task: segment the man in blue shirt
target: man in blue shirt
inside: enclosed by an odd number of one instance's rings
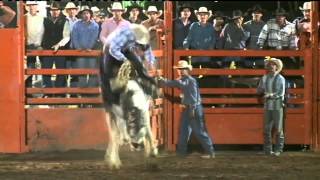
[[[214,49],[215,45],[215,42],[214,29],[211,23],[208,22],[208,20],[211,16],[213,11],[209,10],[205,7],[200,7],[198,11],[196,10],[195,9],[195,14],[196,14],[199,21],[191,24],[190,29],[187,36],[183,42],[183,48],[186,49],[203,50],[207,50]],[[194,56],[196,57],[192,57],[192,63],[197,65],[210,66],[211,58],[212,57],[200,56]]]
[[[178,70],[178,74],[181,75],[181,78],[177,80],[167,80],[163,78],[159,77],[159,84],[162,86],[175,87],[180,88],[183,94],[182,102],[181,102],[184,108],[181,117],[180,133],[178,145],[177,150],[178,154],[183,156],[187,154],[187,145],[192,131],[205,150],[207,154],[200,157],[207,159],[214,158],[215,156],[213,144],[211,139],[208,134],[206,130],[204,118],[203,108],[201,103],[201,99],[198,85],[196,79],[189,74],[193,67],[186,61],[182,60],[178,62],[178,66],[173,67]]]
[[[88,52],[92,50],[98,38],[99,31],[99,27],[97,23],[92,19],[93,12],[88,8],[81,11],[80,13],[82,17],[82,20],[75,23],[71,34],[71,41],[73,48],[80,50],[88,51]],[[96,58],[92,57],[78,57],[76,60],[76,64],[77,68],[98,68],[98,63]],[[78,86],[81,87],[93,87],[98,86],[98,80],[96,75],[89,75],[89,79],[87,81],[87,76],[85,75],[81,75],[78,79]]]
[[[137,24],[131,24],[129,27],[125,26],[117,29],[109,35],[106,41],[105,48],[105,57],[100,66],[101,79],[102,83],[101,84],[105,101],[107,107],[114,103],[119,104],[119,98],[120,94],[116,92],[112,92],[111,89],[109,79],[116,77],[117,73],[123,62],[128,60],[131,61],[139,76],[145,79],[154,84],[156,84],[154,79],[149,76],[148,73],[142,63],[144,59],[147,61],[147,65],[151,68],[155,67],[156,61],[151,48],[149,44],[150,37],[149,32],[143,25]]]

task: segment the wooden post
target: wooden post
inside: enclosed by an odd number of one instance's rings
[[[26,144],[26,125],[25,121],[24,98],[25,91],[24,84],[24,22],[23,15],[24,9],[22,1],[19,1],[17,9],[18,23],[18,28],[7,28],[1,29],[0,38],[2,43],[0,45],[0,72],[1,78],[0,82],[3,86],[0,90],[0,112],[1,116],[0,121],[1,126],[0,133],[0,152],[9,153],[19,153],[27,151]]]
[[[173,27],[172,23],[173,19],[173,6],[172,1],[165,1],[164,4],[164,13],[165,28],[164,32],[165,36],[165,50],[164,71],[164,76],[170,78],[174,77],[173,76],[172,71],[172,64],[173,50],[172,46],[173,38]],[[166,143],[166,149],[173,151],[175,148],[173,145],[173,125],[172,127],[173,119],[173,106],[171,101],[165,100],[164,103],[164,113],[165,125],[166,133],[165,131],[166,139],[165,137]],[[164,93],[170,96],[174,95],[173,94],[173,90],[168,88],[165,88]]]
[[[313,86],[313,93],[312,102],[313,106],[312,117],[312,148],[315,152],[320,150],[320,121],[319,119],[320,117],[319,112],[320,114],[319,103],[320,90],[319,86],[320,76],[319,70],[320,68],[320,64],[319,49],[320,49],[319,42],[319,26],[318,24],[320,20],[319,13],[320,3],[317,1],[312,1],[311,18],[311,40],[312,56]]]

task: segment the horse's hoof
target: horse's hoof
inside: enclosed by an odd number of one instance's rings
[[[152,150],[151,157],[157,157],[158,153],[158,148],[155,148]]]
[[[119,170],[121,165],[119,164],[109,164],[109,169],[114,170]]]

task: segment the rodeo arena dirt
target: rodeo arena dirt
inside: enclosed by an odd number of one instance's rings
[[[320,180],[320,40],[320,2],[316,1],[231,1],[16,1],[0,1],[0,180],[148,180],[172,180],[259,179]]]
[[[316,180],[320,178],[320,153],[291,151],[285,153],[280,157],[271,157],[260,154],[256,151],[218,151],[215,159],[199,159],[199,153],[193,153],[186,158],[181,158],[173,154],[162,152],[155,158],[145,159],[142,152],[135,152],[121,151],[123,165],[121,169],[117,170],[111,170],[103,160],[104,151],[77,151],[42,153],[31,153],[20,155],[16,155],[4,154],[0,155],[0,180],[18,180],[22,179],[43,180],[70,179],[89,180],[93,179],[120,180],[130,179],[141,180],[150,180],[157,179],[161,180],[170,179],[188,179],[192,180],[197,179],[244,179],[242,180],[251,179],[288,179],[293,180],[297,179]]]

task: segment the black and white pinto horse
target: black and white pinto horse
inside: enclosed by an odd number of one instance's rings
[[[120,93],[119,103],[112,102],[110,106],[106,106],[106,120],[108,128],[109,136],[108,146],[105,155],[105,160],[108,164],[110,168],[120,168],[121,162],[119,155],[119,149],[121,145],[129,145],[131,150],[136,150],[136,147],[144,147],[146,157],[155,156],[157,155],[158,151],[153,138],[150,122],[150,105],[152,101],[152,95],[156,90],[156,85],[140,77],[137,72],[136,67],[129,61],[125,61],[121,66],[116,76],[109,80],[112,93]],[[139,66],[140,68],[145,66]]]

